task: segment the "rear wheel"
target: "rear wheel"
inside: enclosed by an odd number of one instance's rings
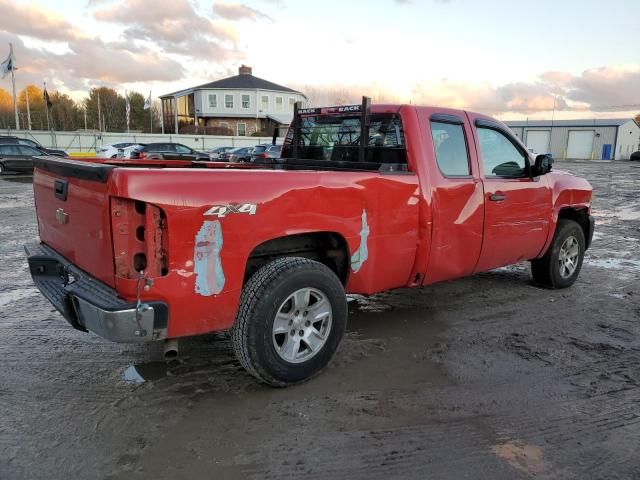
[[[576,221],[565,219],[559,219],[553,241],[549,249],[544,256],[531,262],[533,279],[535,283],[550,288],[565,288],[571,286],[578,277],[583,261],[585,250],[585,240],[584,233],[580,225]]]
[[[239,311],[231,335],[234,351],[245,369],[259,380],[269,385],[281,387],[304,381],[319,373],[329,362],[335,353],[346,328],[347,306],[343,287],[336,274],[323,264],[308,259],[296,257],[285,257],[274,261],[261,268],[249,280],[243,290]]]
[[[0,175],[4,174],[5,173],[5,169],[4,165],[0,163]]]

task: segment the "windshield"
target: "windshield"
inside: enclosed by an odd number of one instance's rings
[[[299,132],[297,157],[301,159],[358,162],[361,131],[361,120],[359,116],[313,115],[301,117],[301,125]],[[394,114],[372,114],[370,117],[365,162],[406,164],[406,155],[404,134],[401,120],[399,116]],[[290,158],[294,156],[293,146],[294,128],[289,128],[282,152],[282,158]]]

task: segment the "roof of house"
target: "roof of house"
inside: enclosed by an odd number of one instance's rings
[[[245,89],[254,90],[259,89],[295,93],[301,94],[301,92],[292,89],[254,76],[250,74],[240,74],[234,76],[211,82],[190,88],[162,95],[161,98],[171,96],[178,94],[186,94],[196,90],[209,89]]]
[[[505,124],[510,127],[570,127],[603,127],[612,126],[617,127],[623,125],[632,119],[628,118],[625,118],[623,119],[584,119],[562,120],[539,120],[517,121],[504,121]]]

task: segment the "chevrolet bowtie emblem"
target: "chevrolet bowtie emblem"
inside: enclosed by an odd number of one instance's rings
[[[56,211],[56,218],[59,224],[66,224],[68,223],[69,215],[65,212],[63,208],[58,208]]]

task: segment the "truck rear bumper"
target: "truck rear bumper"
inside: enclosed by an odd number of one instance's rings
[[[166,338],[168,315],[168,308],[166,303],[158,301],[146,301],[139,306],[134,302],[129,302],[119,298],[116,291],[78,268],[45,244],[28,244],[25,248],[33,281],[40,291],[74,328],[84,331],[91,331],[113,342],[132,343],[147,342]]]

